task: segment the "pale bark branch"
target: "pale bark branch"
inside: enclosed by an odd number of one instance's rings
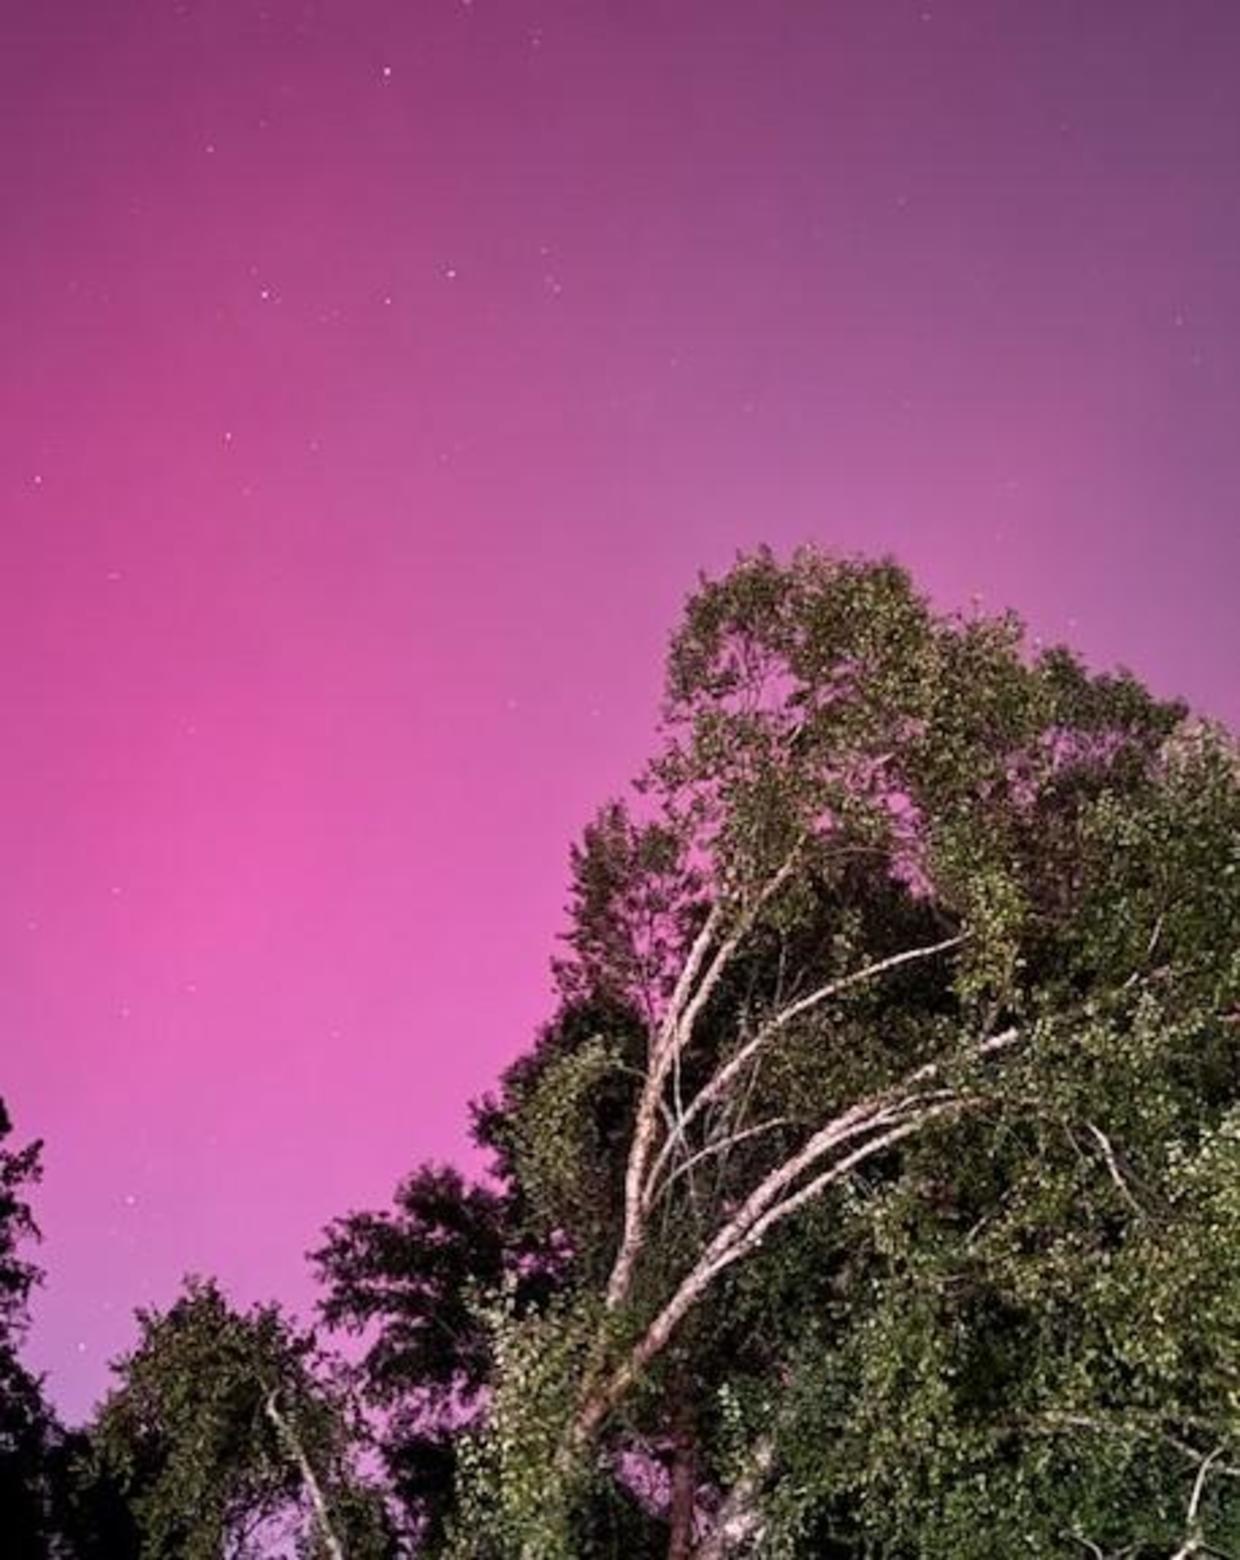
[[[1137,1439],[1157,1442],[1172,1449],[1192,1463],[1200,1465],[1205,1454],[1200,1449],[1173,1432],[1166,1421],[1155,1415],[1144,1414],[1139,1411],[1126,1410],[1121,1420],[1109,1420],[1101,1416],[1069,1411],[1053,1411],[1026,1419],[1012,1422],[1007,1428],[1013,1431],[1035,1434],[1060,1434],[1078,1430],[1125,1439]],[[1240,1467],[1215,1461],[1211,1466],[1212,1473],[1221,1477],[1240,1479]],[[1222,1427],[1210,1426],[1215,1432]],[[1171,1422],[1181,1423],[1178,1418]]]
[[[903,965],[929,958],[957,946],[965,940],[961,934],[934,944],[903,951],[837,978],[792,1003],[760,1028],[701,1088],[680,1117],[678,1137],[682,1139],[685,1130],[711,1102],[723,1094],[756,1053],[799,1017],[847,990]],[[650,1184],[658,1180],[677,1145],[677,1140],[669,1137],[664,1143],[652,1164],[648,1179]]]
[[[839,1143],[898,1120],[895,1106],[843,1126],[844,1118],[838,1118],[839,1134],[829,1142],[823,1132],[815,1136],[816,1154],[808,1159],[804,1149],[794,1157],[799,1168],[789,1175],[790,1160],[770,1175],[718,1233],[627,1356],[606,1381],[594,1387],[582,1404],[570,1438],[579,1445],[585,1443],[644,1369],[667,1345],[681,1322],[723,1270],[757,1244],[771,1226],[845,1176],[862,1163],[915,1132],[936,1116],[973,1102],[953,1099],[927,1107],[912,1119],[905,1119],[857,1148],[811,1182],[776,1203],[775,1199],[788,1182]]]
[[[691,1038],[697,1019],[714,992],[741,944],[752,929],[760,913],[790,877],[803,842],[799,839],[781,865],[741,913],[733,930],[721,944],[668,1037],[668,1044],[676,1053],[682,1050]],[[664,1066],[665,1074],[670,1055]]]
[[[692,946],[678,977],[657,1035],[654,1050],[656,1056],[679,1021],[679,1016],[719,929],[724,913],[723,902],[716,902],[712,907]]]
[[[1206,1480],[1212,1467],[1218,1460],[1222,1453],[1222,1447],[1216,1449],[1202,1461],[1195,1480],[1187,1512],[1188,1523],[1191,1528],[1196,1524],[1201,1500],[1204,1492]]]
[[[607,1285],[605,1303],[608,1309],[615,1309],[627,1294],[635,1262],[645,1239],[643,1193],[657,1129],[659,1103],[669,1070],[679,1067],[680,1058],[691,1037],[696,1020],[760,913],[790,875],[804,840],[799,839],[778,869],[739,916],[738,921],[706,965],[707,958],[725,917],[724,901],[716,901],[689,952],[652,1045],[646,1081],[639,1100],[625,1179],[625,1213],[621,1238]]]
[[[648,1187],[648,1196],[645,1206],[648,1211],[676,1181],[706,1159],[728,1151],[737,1144],[756,1136],[790,1124],[790,1117],[776,1117],[730,1135],[725,1138],[711,1142],[677,1166],[659,1186]]]
[[[300,1440],[289,1420],[279,1409],[277,1389],[271,1389],[265,1400],[265,1413],[293,1458],[309,1495],[316,1523],[325,1547],[332,1560],[345,1560],[345,1553],[333,1528],[325,1496]]]
[[[1123,1198],[1140,1217],[1145,1217],[1145,1210],[1132,1192],[1120,1169],[1117,1156],[1109,1137],[1092,1121],[1086,1121],[1086,1126],[1101,1148],[1111,1178]]]
[[[606,1306],[612,1310],[624,1299],[634,1263],[643,1239],[641,1197],[648,1161],[656,1134],[660,1110],[663,1105],[662,1088],[665,1071],[663,1059],[678,1026],[680,1014],[723,920],[723,904],[714,904],[692,945],[676,982],[664,1018],[652,1042],[645,1079],[638,1101],[625,1176],[625,1211],[621,1238],[606,1289]]]
[[[700,1260],[707,1265],[748,1231],[801,1175],[834,1149],[880,1127],[894,1123],[908,1109],[920,1102],[920,1095],[902,1099],[881,1098],[872,1105],[867,1102],[841,1114],[812,1135],[798,1151],[766,1175],[712,1239]]]
[[[776,1222],[795,1211],[865,1161],[944,1113],[981,1106],[983,1098],[959,1095],[948,1089],[926,1092],[920,1087],[944,1075],[952,1064],[980,1060],[1014,1045],[1022,1033],[1013,1026],[953,1055],[922,1064],[897,1083],[857,1103],[823,1126],[795,1155],[771,1172],[718,1232],[627,1357],[604,1381],[596,1377],[583,1398],[569,1437],[569,1445],[583,1446],[645,1367],[666,1346],[681,1321],[721,1271],[757,1243],[748,1239],[762,1220],[757,1240]],[[779,1195],[830,1151],[883,1128],[888,1129],[862,1144],[802,1188]],[[734,1248],[745,1240],[744,1251]]]
[[[623,1227],[605,1293],[605,1308],[614,1312],[628,1296],[635,1267],[647,1237],[647,1221],[654,1204],[677,1176],[689,1173],[708,1155],[722,1152],[778,1123],[768,1123],[710,1142],[668,1176],[668,1165],[676,1150],[687,1153],[686,1128],[737,1079],[754,1056],[789,1025],[838,994],[899,967],[938,956],[964,943],[967,932],[888,956],[831,981],[782,1008],[711,1077],[685,1109],[679,1098],[680,1066],[698,1020],[764,908],[790,877],[803,842],[799,840],[763,888],[740,910],[729,932],[722,933],[727,913],[723,900],[713,905],[689,951],[650,1047],[647,1069],[637,1105],[626,1171]],[[646,1364],[663,1349],[685,1315],[720,1272],[758,1245],[768,1230],[868,1160],[950,1110],[964,1109],[965,1102],[951,1089],[925,1089],[954,1063],[979,1059],[1016,1041],[1014,1028],[953,1055],[920,1066],[902,1080],[854,1104],[812,1134],[802,1147],[769,1173],[716,1232],[640,1340],[618,1367],[606,1374],[601,1352],[587,1374],[587,1384],[564,1449],[583,1446]],[[861,1139],[867,1139],[801,1186],[796,1184],[825,1159]],[[669,1072],[678,1084],[671,1106],[664,1096]],[[658,1146],[661,1117],[665,1138]]]
[[[980,1102],[954,1098],[941,1104],[928,1107],[916,1115],[866,1143],[786,1197],[772,1205],[725,1249],[712,1263],[711,1278],[758,1246],[772,1227],[818,1196],[830,1186],[840,1181],[861,1163],[919,1131],[930,1121],[943,1115],[968,1108]]]

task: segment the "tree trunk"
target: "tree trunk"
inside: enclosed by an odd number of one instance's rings
[[[688,1560],[693,1552],[697,1487],[697,1453],[696,1440],[689,1410],[678,1410],[670,1478],[671,1482],[667,1560]]]
[[[710,1531],[696,1548],[690,1551],[687,1560],[726,1560],[746,1554],[760,1538],[764,1526],[760,1506],[760,1496],[774,1465],[774,1437],[766,1434],[754,1443],[747,1466],[725,1498]]]

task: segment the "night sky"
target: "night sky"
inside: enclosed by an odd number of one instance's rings
[[[48,0],[6,6],[0,47],[0,638],[4,763],[0,812],[0,1082],[21,1138],[45,1137],[47,1174],[37,1199],[47,1274],[28,1354],[69,1416],[84,1414],[132,1333],[132,1305],[170,1302],[183,1271],[216,1271],[238,1299],[310,1300],[304,1253],[333,1214],[381,1203],[415,1161],[464,1153],[466,1108],[547,1017],[570,840],[639,765],[652,740],[666,636],[696,575],[761,542],[897,554],[944,606],[1017,607],[1040,636],[1071,639],[1098,667],[1119,662],[1211,714],[1240,721],[1240,6],[1233,0],[682,0],[183,0]]]

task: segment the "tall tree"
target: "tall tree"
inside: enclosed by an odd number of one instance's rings
[[[696,592],[671,647],[663,740],[631,807],[607,807],[576,854],[571,954],[560,973],[568,1001],[605,998],[616,1014],[514,1089],[502,1134],[534,1218],[575,1257],[572,1281],[556,1305],[531,1315],[493,1307],[494,1368],[485,1429],[468,1450],[460,1553],[579,1555],[587,1492],[664,1433],[679,1443],[674,1554],[1193,1554],[1235,1540],[1240,1278],[1231,1230],[1240,1111],[1240,789],[1230,740],[1121,675],[1093,677],[1064,649],[1031,653],[1014,618],[940,618],[897,567],[801,553],[786,567],[762,552]]]

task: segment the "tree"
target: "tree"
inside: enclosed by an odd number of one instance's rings
[[[488,1188],[468,1185],[454,1169],[425,1165],[401,1183],[392,1212],[352,1214],[329,1225],[324,1245],[310,1257],[327,1291],[319,1309],[329,1326],[369,1338],[357,1373],[367,1404],[383,1419],[381,1446],[388,1478],[404,1511],[409,1538],[431,1547],[438,1543],[453,1499],[456,1436],[472,1416],[492,1365],[487,1337],[471,1302],[475,1289],[495,1289],[502,1279],[507,1232],[503,1197]]]
[[[56,1519],[56,1482],[53,1474],[61,1432],[43,1394],[41,1382],[23,1366],[18,1353],[27,1328],[29,1297],[40,1278],[39,1270],[22,1252],[23,1245],[39,1236],[27,1198],[28,1188],[39,1180],[41,1147],[36,1141],[19,1150],[5,1146],[13,1128],[4,1105],[0,1100],[0,1511],[4,1516],[5,1552],[18,1560],[45,1556],[51,1552]]]
[[[570,1278],[554,1305],[531,1312],[493,1304],[487,1415],[464,1449],[460,1554],[579,1555],[591,1494],[664,1435],[683,1448],[670,1552],[703,1560],[738,1553],[829,1555],[1205,1554],[1239,1540],[1240,1256],[1233,1233],[1240,1106],[1240,791],[1235,750],[1224,733],[1151,696],[1128,674],[1092,676],[1064,649],[1030,652],[1016,619],[936,616],[896,565],[837,560],[807,550],[785,566],[763,551],[697,591],[671,646],[662,744],[628,805],[605,808],[575,855],[570,955],[559,970],[567,1013],[602,1002],[612,1015],[513,1082],[497,1129],[534,1226],[570,1254]]]
[[[107,1481],[121,1492],[136,1528],[142,1560],[174,1555],[180,1560],[242,1560],[294,1541],[301,1552],[331,1560],[362,1560],[391,1552],[381,1502],[352,1467],[350,1417],[346,1401],[321,1374],[313,1337],[297,1332],[275,1306],[261,1306],[244,1313],[232,1309],[213,1281],[192,1280],[168,1312],[138,1312],[141,1337],[136,1349],[113,1366],[119,1384],[104,1402],[90,1431],[90,1458],[85,1480]]]

